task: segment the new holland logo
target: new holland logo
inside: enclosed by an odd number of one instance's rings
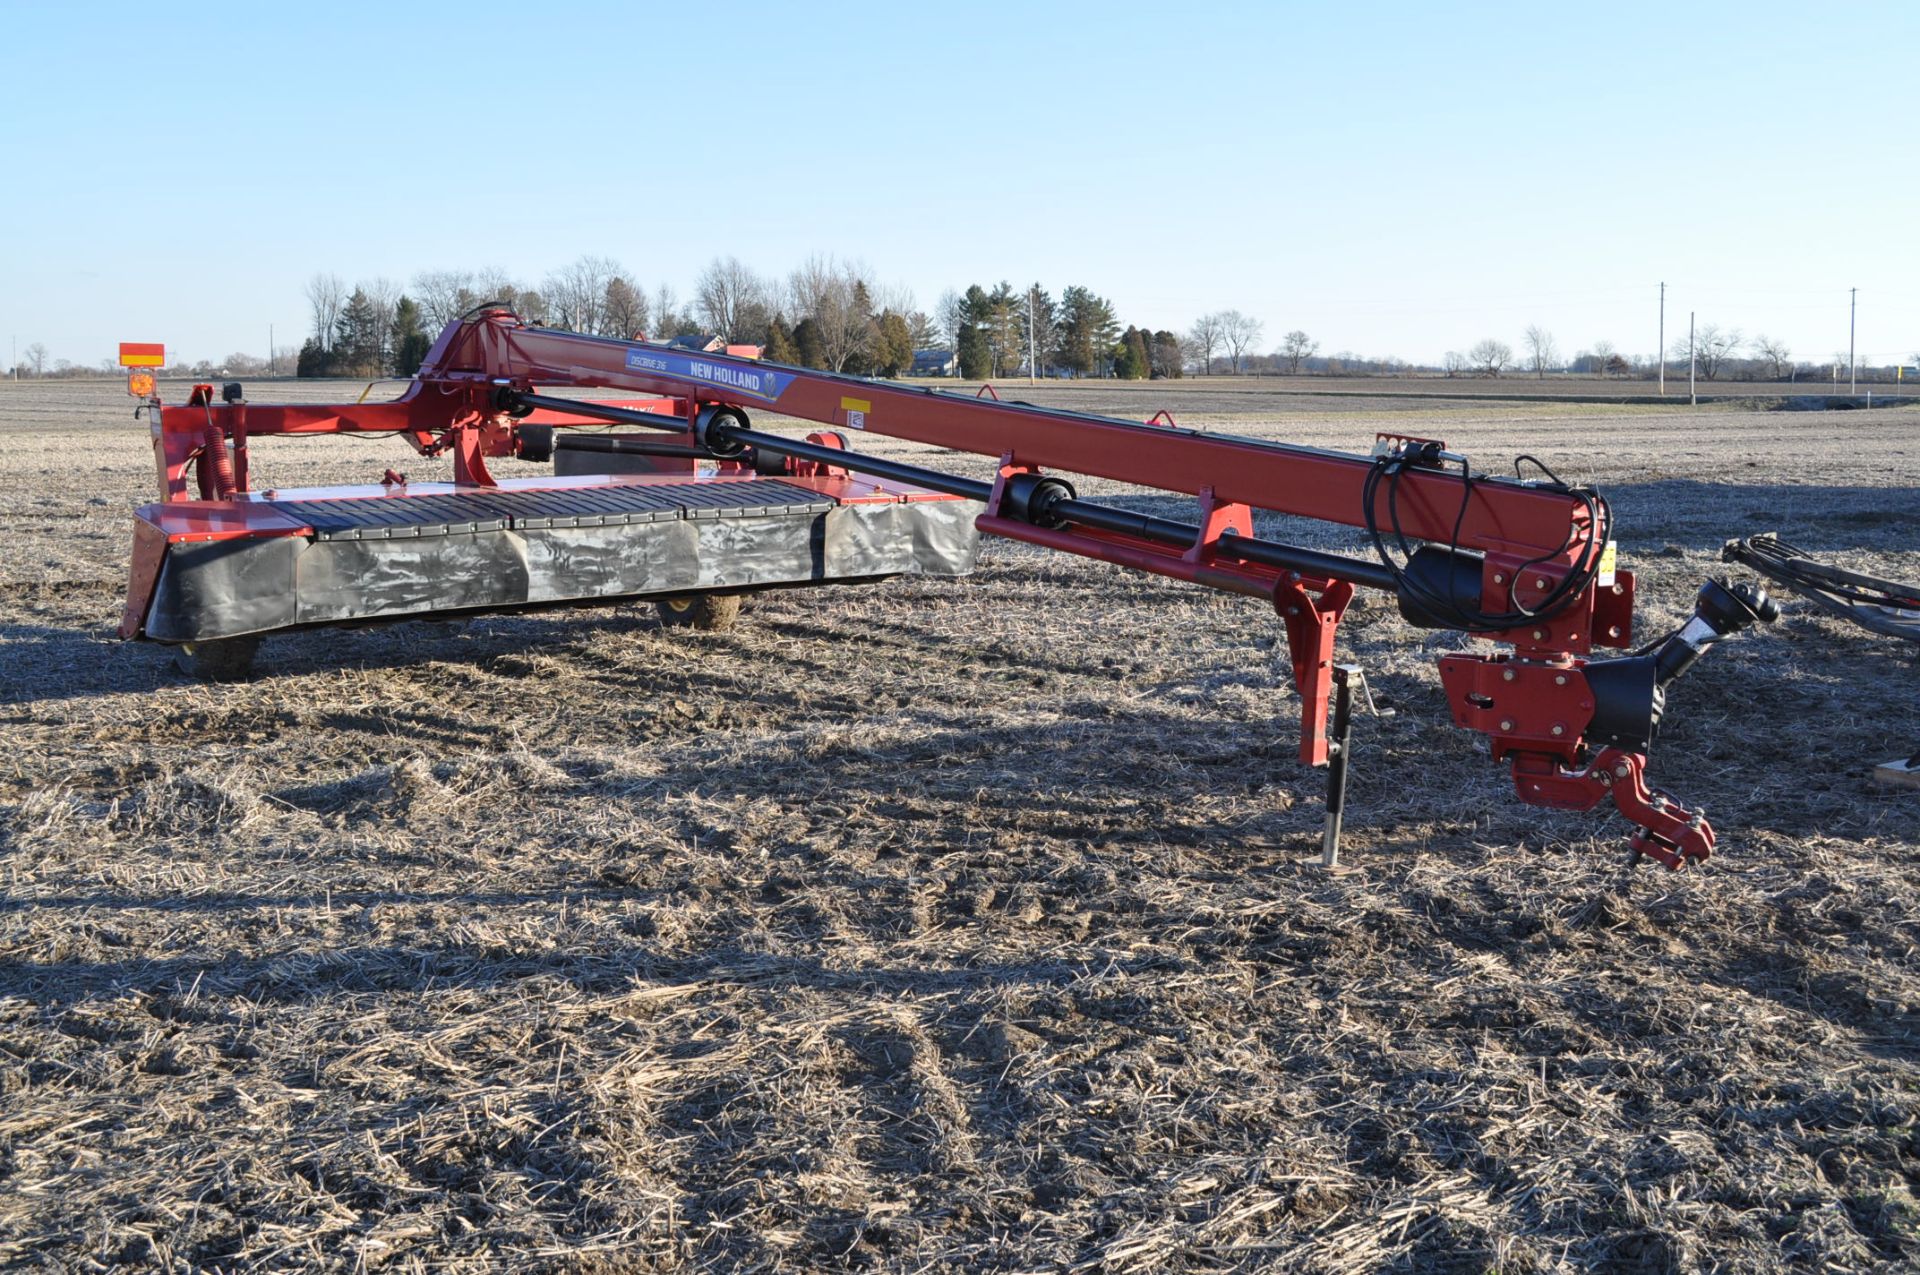
[[[681,356],[638,349],[627,352],[625,362],[628,369],[722,387],[771,402],[781,395],[787,379],[769,370],[739,368]]]

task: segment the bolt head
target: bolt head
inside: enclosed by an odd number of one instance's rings
[[[1503,719],[1500,723],[1500,729],[1504,732],[1511,732],[1514,728],[1515,722],[1510,719]]]
[[[1563,673],[1555,676],[1555,684],[1558,686],[1565,686],[1567,683],[1567,677]]]
[[[1548,580],[1544,577],[1535,577],[1534,586],[1539,589],[1544,589],[1548,587]]]
[[[1565,731],[1565,727],[1560,724],[1556,724],[1551,727],[1551,734],[1557,737],[1563,735]]]
[[[1497,584],[1505,584],[1505,577],[1503,573],[1496,572],[1493,576],[1493,581]]]
[[[1547,635],[1545,630],[1537,629],[1532,632],[1532,636],[1534,640],[1539,641],[1544,640]]]
[[[1630,773],[1631,769],[1629,764],[1625,762],[1620,762],[1615,769],[1615,773],[1618,777],[1623,778],[1627,777]]]
[[[1513,669],[1508,669],[1503,671],[1502,676],[1504,681],[1513,681],[1516,675]]]

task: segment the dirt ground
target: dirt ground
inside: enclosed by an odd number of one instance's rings
[[[1622,821],[1522,807],[1477,739],[1450,726],[1433,661],[1463,640],[1410,628],[1380,599],[1350,612],[1342,650],[1365,666],[1387,714],[1359,719],[1344,877],[1298,866],[1318,848],[1322,779],[1293,760],[1296,721],[1279,626],[1258,604],[1005,543],[988,544],[972,579],[763,594],[729,634],[662,630],[645,607],[311,633],[270,641],[255,681],[209,687],[180,676],[165,649],[115,641],[132,509],[153,486],[144,429],[112,386],[0,387],[0,1267],[367,1270],[1870,1271],[1919,1265],[1920,792],[1877,789],[1869,767],[1920,746],[1915,651],[1786,605],[1782,623],[1714,651],[1673,693],[1654,778],[1715,821],[1720,851],[1701,872],[1626,871]],[[1421,410],[1204,384],[1043,388],[1033,398],[1358,451],[1377,427],[1440,435],[1494,472],[1525,451],[1611,495],[1649,635],[1680,620],[1725,537],[1768,529],[1869,572],[1920,577],[1920,411],[1791,412],[1483,403]],[[255,472],[279,486],[432,470],[391,441],[263,442]],[[1358,534],[1270,517],[1265,533],[1360,553]],[[1181,501],[1081,487],[1173,515]],[[359,386],[279,387],[308,399],[357,395]]]

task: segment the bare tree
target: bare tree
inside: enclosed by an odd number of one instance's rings
[[[396,282],[383,276],[357,284],[357,289],[363,293],[369,304],[372,327],[371,338],[382,356],[391,351],[395,311],[401,290]]]
[[[950,352],[958,349],[959,329],[968,322],[966,298],[960,293],[950,287],[942,293],[937,303],[933,318],[941,340],[942,347]]]
[[[26,366],[32,369],[32,375],[40,377],[45,375],[49,354],[47,347],[42,343],[36,342],[29,345],[24,352]]]
[[[889,310],[904,317],[913,313],[916,307],[916,298],[911,288],[905,284],[873,282],[872,287],[872,303],[876,314]]]
[[[1300,371],[1302,363],[1317,351],[1318,343],[1303,330],[1296,329],[1287,333],[1283,339],[1280,352],[1287,362],[1289,373],[1297,375]]]
[[[731,344],[746,340],[757,313],[767,310],[771,291],[766,281],[734,256],[714,259],[702,273],[695,285],[694,307],[696,315],[709,331]]]
[[[648,317],[646,297],[642,291],[631,284],[622,276],[616,275],[606,286],[602,307],[602,334],[624,340],[631,340],[646,329]]]
[[[1489,337],[1477,343],[1467,352],[1466,357],[1469,365],[1481,375],[1498,377],[1503,369],[1511,363],[1513,354],[1510,346]]]
[[[1783,370],[1791,365],[1791,351],[1785,342],[1765,335],[1756,336],[1754,345],[1759,356],[1769,364],[1771,377],[1778,379],[1783,375]]]
[[[1220,348],[1225,336],[1223,318],[1219,312],[1201,316],[1195,321],[1189,333],[1189,340],[1202,371],[1209,374],[1215,352]]]
[[[608,284],[622,273],[619,264],[607,258],[584,254],[567,266],[549,275],[541,288],[552,322],[571,331],[592,334],[601,333],[604,327],[604,308]]]
[[[518,282],[511,273],[498,266],[489,266],[474,272],[472,283],[473,295],[466,308],[493,302],[512,304],[521,290]]]
[[[1611,370],[1613,363],[1618,357],[1616,347],[1610,341],[1601,340],[1594,343],[1592,350],[1592,366],[1596,374],[1604,378]]]
[[[1524,338],[1528,352],[1528,365],[1538,378],[1543,379],[1547,371],[1558,364],[1558,351],[1553,335],[1540,324],[1532,324],[1525,329]]]
[[[841,263],[831,256],[814,255],[793,272],[787,285],[793,310],[799,319],[812,319],[818,340],[822,360],[828,370],[840,372],[870,348],[873,339],[872,288],[867,268],[859,263]]]
[[[332,350],[336,324],[348,295],[344,281],[338,276],[330,273],[315,273],[306,285],[305,294],[309,302],[314,326],[314,336],[323,350]]]
[[[1236,375],[1241,372],[1243,355],[1248,348],[1257,343],[1264,329],[1264,322],[1235,310],[1228,310],[1218,315],[1221,325],[1221,338],[1228,351],[1233,371]]]
[[[530,324],[537,326],[547,326],[550,316],[550,308],[544,296],[540,291],[532,289],[511,289],[503,299],[517,315]]]
[[[685,319],[679,308],[679,300],[676,292],[671,285],[663,281],[657,286],[652,300],[651,311],[655,338],[663,341],[677,335]]]
[[[1457,351],[1447,351],[1443,358],[1443,368],[1449,378],[1456,377],[1468,369],[1467,356]]]
[[[1694,348],[1700,374],[1709,380],[1714,380],[1726,363],[1744,345],[1744,339],[1739,329],[1722,329],[1710,323],[1699,326],[1696,330]]]
[[[465,271],[437,270],[419,272],[413,278],[411,285],[413,298],[419,304],[428,328],[437,330],[445,327],[474,303],[471,273]]]

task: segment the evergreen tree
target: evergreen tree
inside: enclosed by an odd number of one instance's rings
[[[1152,374],[1164,378],[1175,379],[1182,378],[1184,371],[1184,352],[1179,337],[1170,331],[1160,330],[1153,334],[1150,346]]]
[[[1055,305],[1050,295],[1036,282],[1019,297],[1019,319],[1022,341],[1026,341],[1026,334],[1031,330],[1035,347],[1034,360],[1039,365],[1034,371],[1034,375],[1043,375],[1049,362],[1050,350],[1055,321]]]
[[[801,320],[793,329],[793,342],[798,355],[796,362],[800,366],[812,368],[825,368],[827,360],[817,322],[811,316]]]
[[[356,288],[349,298],[336,323],[336,333],[331,352],[329,374],[362,375],[379,375],[383,370],[384,354],[379,345],[379,324],[373,303],[362,289]]]
[[[1139,329],[1129,326],[1120,342],[1113,349],[1114,375],[1122,379],[1145,379],[1151,374],[1144,335]]]
[[[979,327],[973,323],[964,323],[957,331],[957,352],[961,377],[968,379],[987,379],[990,375],[991,358],[987,343]]]
[[[1083,287],[1071,286],[1064,290],[1055,327],[1056,362],[1079,375],[1096,375],[1101,373],[1108,353],[1116,342],[1119,334],[1111,303]]]
[[[965,321],[979,327],[985,324],[991,319],[992,304],[988,294],[977,285],[969,285],[962,300],[962,305]]]
[[[893,379],[912,366],[914,352],[910,327],[905,318],[889,309],[883,312],[876,323],[872,362],[874,374]]]
[[[295,376],[302,378],[322,377],[326,374],[326,353],[316,337],[309,337],[303,342],[298,355]]]
[[[1026,344],[1026,335],[1021,298],[1014,292],[1009,282],[1003,281],[986,297],[987,312],[984,321],[984,330],[994,376],[1004,375],[1019,366]]]
[[[791,365],[800,365],[801,356],[792,330],[786,322],[783,315],[776,313],[771,322],[768,340],[763,355],[769,361]]]
[[[421,313],[419,305],[403,294],[395,304],[391,338],[393,346],[392,355],[393,369],[397,375],[411,376],[418,371],[421,363],[431,347],[431,339],[421,329]]]

